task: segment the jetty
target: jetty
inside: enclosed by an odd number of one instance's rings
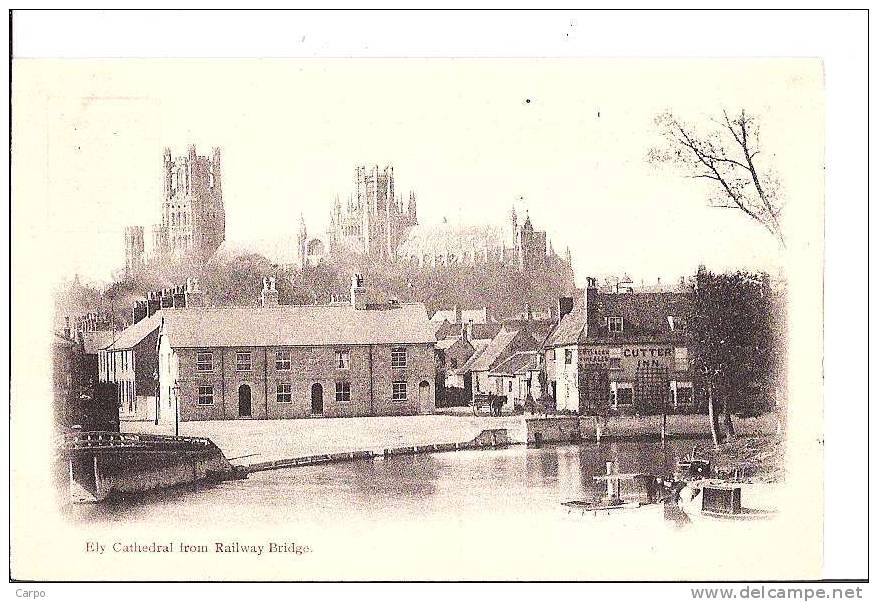
[[[64,433],[57,442],[58,459],[65,463],[69,476],[69,488],[72,501],[78,503],[99,502],[113,495],[135,493],[210,480],[222,480],[240,477],[240,472],[233,467],[220,450],[209,438],[94,431]]]

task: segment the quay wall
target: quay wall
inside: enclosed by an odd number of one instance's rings
[[[194,454],[178,452],[159,453],[146,455],[126,452],[114,453],[95,453],[83,454],[69,459],[70,486],[71,499],[75,502],[97,502],[119,494],[132,494],[193,483],[233,473],[233,467],[218,448]]]

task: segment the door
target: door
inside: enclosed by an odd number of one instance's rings
[[[239,388],[238,392],[239,402],[239,417],[252,417],[251,394],[251,389],[249,385],[243,384]]]
[[[318,383],[314,383],[311,388],[311,415],[323,415],[323,390],[322,385]]]
[[[418,407],[420,412],[425,413],[429,413],[435,404],[435,400],[431,399],[430,388],[430,383],[425,380],[419,383],[418,392]]]

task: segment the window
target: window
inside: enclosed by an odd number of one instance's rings
[[[687,347],[676,347],[674,350],[674,370],[679,371],[686,371],[689,369],[688,352]]]
[[[277,350],[276,353],[276,370],[291,370],[291,354],[290,350]]]
[[[667,316],[668,323],[671,330],[684,331],[686,330],[686,322],[685,318],[681,317],[671,316]]]
[[[213,372],[213,353],[209,351],[199,351],[196,356],[196,370],[199,372]]]
[[[289,383],[278,383],[276,389],[276,395],[277,403],[292,403],[292,385]]]
[[[391,351],[391,364],[392,368],[406,368],[407,364],[407,355],[405,347],[394,347]]]
[[[633,404],[633,388],[630,383],[625,383],[624,386],[621,382],[617,388],[616,401],[618,405],[629,405]]]
[[[398,382],[393,382],[392,387],[392,401],[407,401],[407,383],[404,381],[400,381]]]
[[[214,393],[212,385],[201,385],[198,389],[198,405],[213,405],[213,399]]]
[[[571,365],[573,362],[573,350],[571,349],[564,349],[565,353],[564,360],[565,365]]]
[[[608,328],[609,332],[614,333],[619,333],[623,332],[623,317],[608,317]]]
[[[336,368],[346,370],[350,368],[350,354],[349,350],[343,350],[341,351],[336,351],[335,355],[336,357]]]
[[[556,350],[553,348],[549,350],[549,355],[551,360],[555,360],[556,358]]]
[[[509,381],[508,386],[508,392],[512,392],[512,385],[513,387],[512,381]]]
[[[252,370],[252,365],[251,352],[247,351],[240,352],[236,352],[236,371],[248,371]]]
[[[349,402],[351,399],[351,386],[349,382],[336,382],[336,402]]]

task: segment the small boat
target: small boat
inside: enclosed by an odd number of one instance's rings
[[[593,477],[594,481],[605,481],[607,485],[607,494],[598,500],[573,500],[562,502],[561,506],[567,515],[589,516],[608,515],[613,514],[620,510],[633,510],[649,507],[657,508],[664,499],[667,493],[664,480],[656,476],[645,473],[632,473],[622,474],[615,472],[615,462],[607,462],[607,474]]]
[[[751,508],[743,506],[741,494],[742,488],[740,483],[729,482],[707,479],[696,481],[690,481],[679,492],[677,502],[678,507],[694,522],[705,520],[736,521],[746,521],[767,519],[776,516],[776,510],[767,508]]]

